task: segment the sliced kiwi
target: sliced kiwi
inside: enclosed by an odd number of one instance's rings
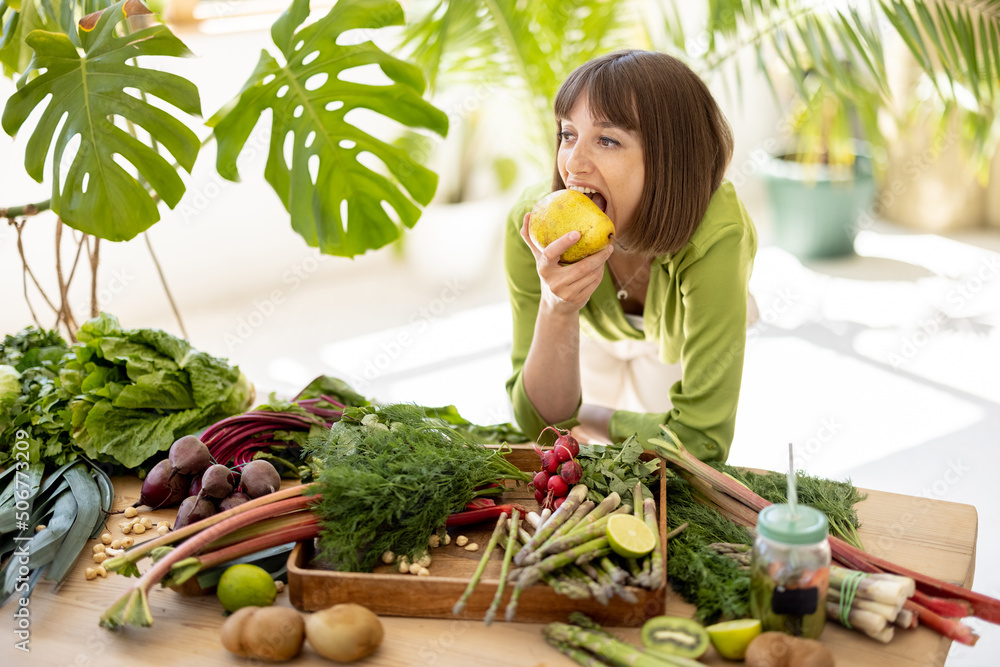
[[[695,659],[699,658],[706,652],[710,642],[708,634],[701,624],[689,618],[662,615],[654,617],[645,622],[641,630],[642,643],[649,651]]]

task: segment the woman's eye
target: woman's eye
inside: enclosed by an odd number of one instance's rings
[[[601,146],[608,147],[620,145],[619,142],[609,137],[601,137],[600,140]]]
[[[557,135],[560,141],[568,141],[572,139],[572,134],[566,131],[560,131]]]

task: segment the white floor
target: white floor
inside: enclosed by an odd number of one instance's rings
[[[996,479],[1000,456],[1000,232],[946,238],[880,226],[859,236],[856,258],[804,265],[764,241],[758,255],[752,284],[763,315],[749,339],[733,463],[784,469],[786,442],[802,443],[802,467],[815,475],[852,479],[858,486],[973,504],[980,514],[975,590],[1000,598],[1000,492]],[[461,232],[440,231],[448,222],[428,214],[408,241],[404,260],[387,250],[351,261],[318,257],[289,230],[287,214],[260,179],[264,155],[241,164],[245,183],[222,182],[213,171],[214,149],[208,145],[199,159],[183,203],[149,233],[181,308],[189,338],[197,347],[237,362],[256,385],[262,401],[268,391],[292,392],[319,373],[337,374],[371,397],[428,404],[455,404],[466,417],[483,424],[511,419],[503,384],[509,372],[509,318],[499,257],[498,216],[468,213]],[[178,332],[142,241],[103,245],[98,300],[129,327],[159,327]],[[184,36],[198,55],[184,74],[200,80],[206,117],[233,94],[256,60],[262,41],[237,35],[216,38],[213,68],[206,68],[201,53],[210,47],[206,39]],[[13,231],[0,227],[0,332],[13,332],[31,321],[21,297],[21,272]],[[0,135],[0,206],[43,199],[46,190],[26,181],[21,169],[23,138],[16,145]],[[953,647],[948,667],[985,667],[1000,664],[1000,629],[973,621],[982,638],[976,648]],[[51,263],[51,228],[32,221],[25,237],[27,255],[40,275]],[[203,84],[212,71],[234,77],[223,86]],[[88,291],[82,283],[73,294],[85,305]],[[0,101],[13,87],[0,78]],[[752,181],[740,193],[753,193]]]

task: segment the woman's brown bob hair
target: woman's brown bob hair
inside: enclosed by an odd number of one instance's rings
[[[640,135],[645,163],[645,181],[636,221],[617,240],[629,251],[652,255],[676,252],[690,239],[704,215],[712,195],[721,183],[732,156],[733,140],[731,128],[704,82],[684,63],[664,53],[625,49],[602,56],[585,63],[572,72],[559,89],[554,106],[558,132],[562,130],[559,121],[567,117],[580,94],[587,93],[590,110],[596,120],[607,121]],[[552,191],[566,187],[556,164]]]

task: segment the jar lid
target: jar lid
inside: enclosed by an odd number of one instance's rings
[[[803,545],[821,542],[827,537],[828,527],[827,518],[823,512],[809,506],[797,505],[793,516],[791,508],[788,504],[774,504],[766,507],[759,513],[757,527],[758,532],[766,538],[782,543]]]

